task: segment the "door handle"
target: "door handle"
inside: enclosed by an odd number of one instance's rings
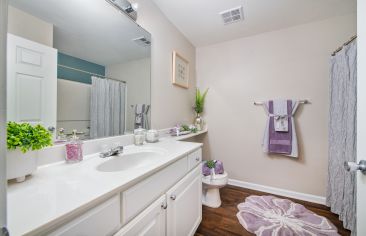
[[[0,236],[9,236],[10,235],[8,229],[6,227],[2,227],[0,233],[1,233]]]
[[[345,160],[344,165],[345,169],[350,172],[354,172],[358,170],[359,170],[363,173],[362,174],[366,175],[366,160],[360,160],[360,162],[358,164],[354,162],[346,162]]]
[[[49,126],[48,128],[48,132],[49,131],[53,133],[55,131],[55,127],[53,126]]]

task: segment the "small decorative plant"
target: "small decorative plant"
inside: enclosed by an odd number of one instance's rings
[[[197,87],[196,92],[195,101],[195,105],[194,110],[195,110],[197,114],[199,114],[203,112],[204,105],[206,94],[207,96],[208,89],[206,89],[204,93],[201,93],[201,92]]]
[[[211,169],[214,169],[216,165],[216,162],[213,160],[208,160],[206,163],[207,167]]]
[[[52,136],[50,132],[41,125],[37,125],[33,126],[28,123],[24,123],[8,122],[7,125],[7,146],[8,150],[15,150],[18,148],[24,153],[30,150],[34,151],[39,150],[43,148],[48,146],[52,146]]]

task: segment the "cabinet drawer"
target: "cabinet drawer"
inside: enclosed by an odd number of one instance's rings
[[[151,176],[127,190],[122,193],[122,223],[123,225],[129,221],[161,195],[170,187],[180,180],[188,171],[187,164],[187,157],[184,157],[167,167],[155,174]]]
[[[192,153],[188,155],[188,167],[190,171],[192,169],[202,162],[202,149],[199,149],[197,150]]]
[[[88,211],[82,215],[71,221],[54,231],[47,235],[58,236],[92,236],[109,235],[113,235],[120,227],[120,196],[116,196],[112,198],[92,209]]]

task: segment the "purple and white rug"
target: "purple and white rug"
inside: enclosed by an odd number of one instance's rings
[[[257,196],[253,195],[246,198],[245,202],[238,205],[239,212],[237,214],[239,221],[246,230],[259,236],[315,236],[324,235],[328,236],[339,235],[337,232],[337,228],[328,220],[324,217],[318,215],[304,207],[303,205],[295,203],[287,199],[283,199],[272,196]]]

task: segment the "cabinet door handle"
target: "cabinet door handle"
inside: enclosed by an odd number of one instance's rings
[[[161,208],[165,210],[166,208],[167,210],[167,203],[165,201],[161,204]]]
[[[198,161],[201,159],[198,157],[197,156],[195,160]]]
[[[172,200],[176,200],[176,195],[172,194],[170,197]]]

